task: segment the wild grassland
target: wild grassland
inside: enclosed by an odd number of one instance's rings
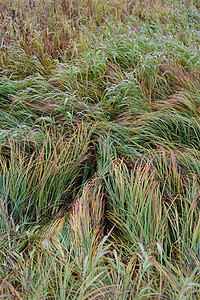
[[[200,290],[200,88],[200,6],[198,1],[185,0],[128,1],[124,0],[94,1],[70,0],[5,0],[0,2],[0,150],[0,297],[7,299],[169,299],[198,299]]]

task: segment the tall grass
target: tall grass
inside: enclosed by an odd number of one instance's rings
[[[200,177],[200,125],[199,121],[200,109],[200,6],[197,0],[155,1],[137,1],[115,0],[104,1],[60,0],[45,1],[31,0],[0,1],[0,207],[0,297],[8,299],[156,299],[198,299],[200,290]]]

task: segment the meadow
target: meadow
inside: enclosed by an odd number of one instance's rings
[[[106,0],[0,0],[0,299],[73,299],[80,300],[93,299],[102,300],[157,299],[170,300],[199,299],[200,289],[200,34],[200,4],[198,0]]]

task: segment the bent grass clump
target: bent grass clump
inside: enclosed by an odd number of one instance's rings
[[[199,122],[200,108],[200,42],[199,33],[200,7],[198,1],[98,1],[50,1],[6,0],[0,4],[0,48],[0,269],[0,296],[9,299],[197,299],[200,291],[200,179],[200,126]]]

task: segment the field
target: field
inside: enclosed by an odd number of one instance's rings
[[[79,300],[94,299],[101,300],[158,299],[168,300],[199,299],[200,287],[200,6],[199,0],[134,0],[0,0],[0,299],[74,299]]]

